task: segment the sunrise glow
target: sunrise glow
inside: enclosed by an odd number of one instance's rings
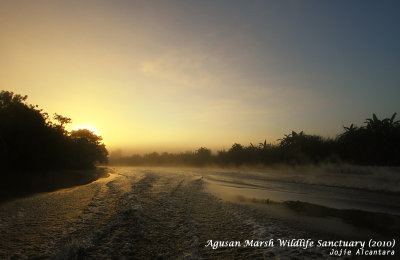
[[[182,1],[87,1],[81,2],[59,1],[2,1],[0,5],[0,32],[2,36],[0,52],[0,88],[29,96],[29,101],[50,114],[57,113],[72,119],[71,129],[89,127],[102,136],[110,150],[121,148],[136,152],[158,150],[194,150],[201,146],[217,149],[229,148],[235,141],[246,144],[264,141],[273,142],[294,130],[334,137],[349,123],[358,123],[375,113],[382,118],[399,110],[399,38],[396,23],[398,17],[394,7],[385,9],[384,3],[378,8],[368,4],[344,3],[337,4],[333,1],[325,4],[300,3],[296,1],[272,2],[222,1],[218,3],[199,1],[182,5]]]
[[[74,126],[70,127],[71,131],[83,129],[91,130],[90,131],[97,135],[100,135],[101,137],[101,134],[96,127],[88,125],[80,125],[76,126],[72,125]]]

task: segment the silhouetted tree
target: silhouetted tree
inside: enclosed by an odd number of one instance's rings
[[[253,145],[251,142],[249,146],[244,146],[235,142],[228,151],[222,150],[213,155],[209,149],[202,147],[194,152],[175,154],[164,153],[161,155],[155,153],[142,156],[138,155],[118,159],[125,164],[143,165],[147,164],[156,165],[192,165],[201,166],[215,163],[224,166],[231,165],[254,164],[271,164],[278,163],[301,164],[328,162],[338,162],[343,161],[357,164],[388,165],[400,165],[400,121],[395,121],[396,113],[389,118],[379,120],[374,113],[372,118],[365,121],[365,126],[359,127],[352,124],[348,127],[344,127],[344,132],[338,135],[336,139],[324,138],[320,136],[306,134],[302,131],[298,132],[293,131],[289,134],[284,135],[283,139],[278,139],[279,143],[274,145],[268,144],[266,140],[257,146]]]
[[[78,167],[88,168],[93,167],[94,163],[106,163],[108,154],[104,144],[101,143],[102,137],[96,135],[91,131],[87,129],[81,129],[77,130],[71,131],[70,136],[75,151],[79,153],[75,154]]]
[[[19,171],[21,172],[57,169],[75,169],[92,167],[97,162],[105,162],[107,158],[107,151],[101,141],[101,137],[95,135],[88,130],[80,130],[76,132],[69,133],[65,129],[65,125],[71,122],[71,119],[57,114],[54,115],[55,123],[50,120],[48,114],[44,112],[36,106],[26,103],[27,97],[7,91],[0,91],[0,162],[6,173]]]
[[[353,124],[349,127],[344,127],[345,132],[339,135],[337,140],[342,158],[347,161],[354,163],[363,164],[388,165],[400,165],[400,125],[399,121],[395,121],[396,113],[394,113],[391,117],[380,120],[375,114],[364,122],[365,125],[361,127],[354,127]]]
[[[212,161],[212,157],[211,150],[208,149],[204,147],[202,147],[197,150],[196,151],[194,155],[194,163],[199,166],[205,165],[206,164],[210,164]]]

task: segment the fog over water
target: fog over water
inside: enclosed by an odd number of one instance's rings
[[[207,181],[210,185],[209,189],[224,198],[229,199],[240,196],[251,198],[268,199],[274,201],[301,201],[341,209],[355,209],[400,214],[400,200],[399,196],[400,188],[400,178],[399,169],[395,168],[376,167],[336,166],[327,166],[323,167],[306,167],[294,169],[289,167],[273,168],[266,168],[258,170],[244,169],[231,171],[227,170],[204,171]]]
[[[110,171],[110,176],[86,185],[14,199],[0,204],[0,259],[10,258],[23,259],[32,257],[61,259],[83,257],[94,258],[131,257],[148,259],[158,257],[178,259],[223,259],[232,255],[239,258],[259,258],[278,259],[296,255],[299,259],[320,258],[327,255],[327,249],[317,248],[306,251],[299,248],[221,248],[214,250],[205,246],[208,240],[228,240],[243,241],[247,239],[262,240],[283,238],[292,239],[304,237],[312,239],[366,239],[370,237],[390,239],[399,231],[399,171],[394,168],[343,167],[339,168],[330,167],[320,168],[219,169],[143,167],[116,167]],[[384,229],[380,226],[356,225],[351,221],[357,211],[348,213],[347,209],[359,209],[363,216],[385,212],[391,215],[373,215],[385,219],[393,220],[395,225]],[[303,212],[294,211],[300,206],[307,210]],[[315,216],[315,209],[326,216]],[[309,202],[306,207],[300,202]],[[319,206],[325,206],[321,212]]]

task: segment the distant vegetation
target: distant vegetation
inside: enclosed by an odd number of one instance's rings
[[[55,114],[52,121],[47,113],[44,112],[36,106],[26,103],[27,96],[18,95],[8,91],[0,91],[0,158],[1,172],[5,174],[20,172],[33,172],[51,170],[68,170],[89,169],[94,167],[95,163],[103,163],[107,162],[107,151],[101,137],[86,129],[77,130],[69,132],[65,130],[65,125],[71,122],[70,118]]]
[[[277,144],[270,144],[265,141],[256,145],[251,144],[247,146],[235,143],[229,150],[218,151],[216,154],[212,154],[211,150],[203,147],[194,152],[190,152],[174,154],[168,153],[152,153],[144,155],[121,156],[111,154],[110,159],[110,164],[121,165],[180,165],[201,166],[208,165],[231,166],[238,166],[248,164],[252,165],[257,164],[269,165],[274,164],[288,164],[292,165],[305,164],[313,164],[326,162],[337,163],[341,162],[364,165],[400,166],[400,121],[395,121],[396,113],[389,118],[380,120],[374,113],[371,119],[366,120],[363,126],[355,126],[352,124],[348,127],[344,127],[344,131],[334,139],[329,139],[316,135],[310,135],[306,134],[302,131],[298,133],[294,131],[280,139]]]
[[[175,154],[167,153],[152,153],[145,155],[120,156],[113,154],[110,158],[110,163],[116,165],[179,165],[202,166],[206,165],[237,166],[247,164],[288,164],[292,165],[303,164],[312,164],[324,162],[342,162],[365,165],[377,165],[400,166],[400,121],[395,121],[396,113],[389,118],[379,119],[375,114],[361,126],[350,125],[344,128],[343,132],[333,139],[293,131],[278,140],[278,144],[272,144],[265,141],[256,145],[252,144],[245,146],[236,143],[228,150],[223,150],[213,154],[211,150],[204,147],[200,148],[194,152],[179,153]],[[7,91],[0,91],[0,161],[2,168],[2,172],[33,172],[51,170],[73,170],[93,168],[96,163],[106,163],[108,154],[101,137],[86,129],[68,132],[65,128],[66,124],[70,123],[72,119],[56,114],[51,121],[48,114],[37,107],[26,103],[27,96],[23,96]]]

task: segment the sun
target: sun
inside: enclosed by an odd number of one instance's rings
[[[91,125],[74,125],[70,127],[71,132],[73,130],[87,129],[94,133],[96,135],[100,135],[100,133],[97,128]]]

